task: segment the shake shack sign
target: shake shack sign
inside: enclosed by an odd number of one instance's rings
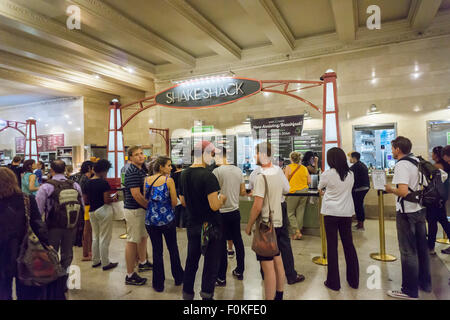
[[[261,90],[261,85],[260,81],[243,78],[215,78],[217,79],[200,80],[182,83],[166,90],[160,93],[156,96],[156,103],[164,106],[180,108],[198,108],[218,106],[234,102],[257,93]]]

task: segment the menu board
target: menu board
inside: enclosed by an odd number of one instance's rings
[[[175,138],[177,139],[172,139],[170,140],[171,146],[171,158],[174,165],[178,164],[189,165],[192,163],[191,152],[191,138]]]
[[[56,151],[56,148],[64,146],[64,134],[55,134],[51,135],[37,135],[37,143],[38,153],[43,152],[47,152]],[[15,139],[16,153],[25,153],[25,137],[21,136],[22,137],[16,137]]]
[[[236,146],[236,136],[232,135],[225,135],[223,136],[219,136],[215,137],[214,145],[219,149],[226,148],[227,152],[227,162],[230,164],[236,164],[236,150],[235,152]]]

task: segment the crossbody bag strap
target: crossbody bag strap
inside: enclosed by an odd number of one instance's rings
[[[296,172],[300,169],[301,165],[299,163],[297,167],[290,176],[288,181],[290,182]]]
[[[270,207],[270,202],[268,186],[266,175],[262,174],[265,184],[265,199],[267,196],[267,199],[269,207],[269,221],[271,224],[273,220],[271,206]]]
[[[151,184],[149,187],[149,196],[151,200],[151,196],[152,188],[154,184],[162,175],[159,175]]]
[[[30,200],[28,195],[24,194],[24,205],[25,209],[26,223],[26,229],[29,230],[31,229],[30,218]]]

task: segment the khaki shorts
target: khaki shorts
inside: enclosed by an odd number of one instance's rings
[[[141,242],[143,237],[147,237],[147,232],[145,226],[145,217],[146,211],[143,209],[128,209],[124,208],[124,216],[126,221],[127,235],[127,241],[130,242],[137,243]]]

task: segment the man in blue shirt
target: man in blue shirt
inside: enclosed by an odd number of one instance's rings
[[[148,203],[143,196],[143,186],[146,175],[143,166],[145,159],[142,149],[137,146],[133,146],[128,149],[128,158],[131,162],[125,173],[124,183],[125,187],[124,192],[124,213],[127,229],[127,243],[125,251],[125,255],[127,267],[127,275],[124,282],[128,285],[144,285],[148,279],[140,277],[134,270],[136,263],[136,256],[139,256],[139,272],[151,270],[153,266],[147,259],[147,232],[145,226],[145,214]]]

